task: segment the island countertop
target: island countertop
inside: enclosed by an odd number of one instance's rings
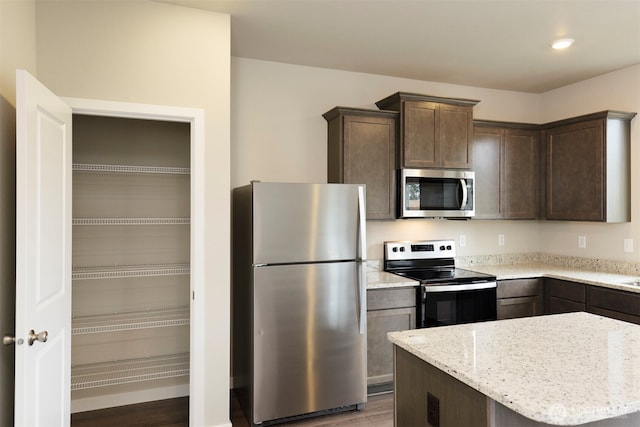
[[[640,411],[640,326],[583,312],[449,326],[389,333],[388,337],[394,344],[510,409],[534,421],[558,425],[574,425],[632,414]]]

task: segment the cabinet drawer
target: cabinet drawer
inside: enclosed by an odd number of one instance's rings
[[[624,313],[617,311],[609,310],[597,307],[591,307],[589,310],[591,313],[611,318],[638,324],[640,325],[640,316],[636,316]]]
[[[584,304],[586,300],[585,293],[586,295],[586,287],[584,284],[555,279],[546,279],[547,281],[549,294],[550,296]]]
[[[542,279],[535,279],[526,279],[502,280],[497,282],[497,299],[542,295]]]
[[[533,316],[542,314],[542,295],[537,296],[529,296],[523,297],[498,299],[497,304],[497,319],[499,320]]]
[[[574,312],[585,311],[585,304],[561,298],[557,298],[552,296],[549,302],[549,314],[554,314]]]
[[[414,307],[416,306],[416,287],[411,287],[409,288],[385,289],[373,289],[367,291],[367,311],[379,310],[395,308]]]
[[[589,295],[590,307],[603,309],[618,312],[635,316],[640,316],[640,294],[592,286],[589,290]]]

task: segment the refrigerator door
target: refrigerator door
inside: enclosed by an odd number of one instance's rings
[[[358,185],[340,184],[266,183],[257,182],[253,184],[253,264],[273,264],[363,259],[366,248],[364,244],[366,219],[364,215],[364,186]]]
[[[366,304],[361,278],[362,269],[359,261],[330,263],[254,267],[254,331],[253,338],[254,352],[253,367],[254,385],[253,418],[254,423],[366,402],[366,324],[362,318]]]

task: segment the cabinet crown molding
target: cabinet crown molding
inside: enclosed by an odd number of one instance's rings
[[[637,113],[633,112],[628,112],[613,110],[605,110],[598,112],[572,117],[547,123],[542,125],[543,129],[551,128],[559,126],[591,120],[602,119],[608,119],[629,120],[629,121],[635,117]]]
[[[348,107],[336,106],[322,115],[328,122],[339,115],[351,115],[353,116],[358,115],[362,116],[387,117],[395,118],[399,116],[399,112],[395,111],[385,110]]]
[[[481,101],[479,100],[460,98],[443,97],[404,92],[397,92],[375,103],[379,108],[384,109],[391,105],[397,104],[400,101],[416,101],[435,102],[439,103],[463,106],[472,107]]]

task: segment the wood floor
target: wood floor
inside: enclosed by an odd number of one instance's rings
[[[148,427],[181,427],[188,426],[188,411],[189,401],[187,396],[182,398],[178,398],[97,410],[72,414],[71,421],[72,427]]]
[[[375,396],[370,396],[364,410],[347,412],[321,416],[308,419],[280,424],[279,425],[285,427],[344,427],[348,426],[353,427],[393,427],[393,394],[389,393]],[[233,399],[232,412],[232,423],[233,427],[248,427],[249,424],[240,409],[235,399]]]
[[[188,426],[188,398],[179,398],[126,406],[73,414],[71,422],[72,427],[110,427],[114,426],[123,427],[177,427]],[[393,394],[385,394],[376,396],[370,396],[364,410],[327,415],[304,420],[279,424],[288,427],[393,427]],[[232,398],[231,419],[233,427],[248,427],[249,425],[235,398]]]

